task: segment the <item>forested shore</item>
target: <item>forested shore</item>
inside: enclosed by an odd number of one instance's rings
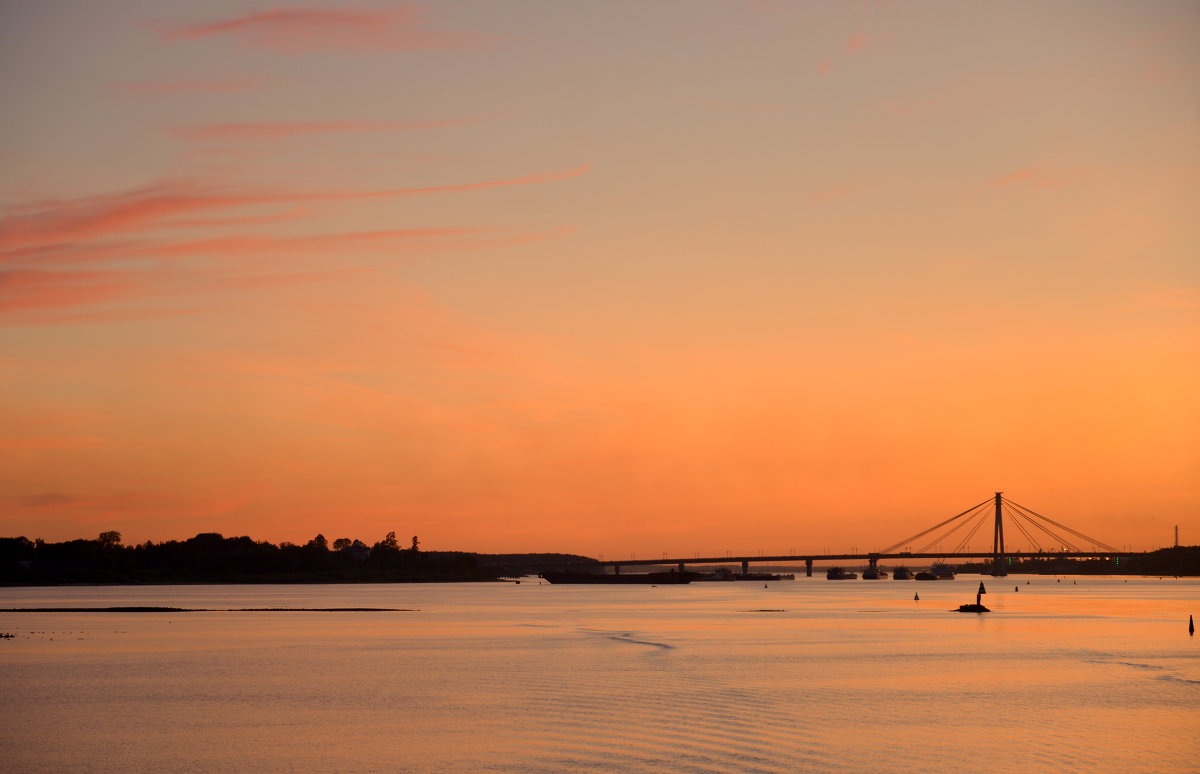
[[[1101,575],[1200,576],[1200,546],[1175,546],[1140,554],[1123,555],[1107,558],[1081,559],[1061,558],[1051,556],[1019,559],[1012,559],[1007,571],[1016,574],[1058,574]]]
[[[217,533],[203,533],[186,540],[123,546],[119,532],[109,531],[94,539],[54,543],[23,537],[0,538],[0,585],[230,583],[342,583],[488,581],[536,572],[551,566],[595,564],[595,559],[567,554],[485,554],[457,551],[422,551],[415,536],[409,546],[401,546],[392,532],[371,546],[358,539],[340,538],[330,542],[321,534],[302,545],[285,542],[278,545],[244,536],[226,537]]]

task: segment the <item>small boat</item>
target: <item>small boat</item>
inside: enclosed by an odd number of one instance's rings
[[[878,568],[869,568],[862,573],[862,579],[867,580],[872,580],[885,579],[889,577],[887,572]]]
[[[938,576],[931,572],[927,571],[918,571],[915,576],[915,580],[920,581],[934,581],[938,580]]]
[[[930,568],[932,573],[936,576],[938,580],[955,580],[955,575],[952,569],[948,566],[944,564],[935,564]]]
[[[733,580],[746,581],[778,581],[783,579],[783,575],[770,573],[738,573],[733,575]]]
[[[693,580],[696,582],[718,582],[731,581],[735,580],[735,574],[727,568],[721,568],[709,573],[697,573]]]
[[[914,573],[907,567],[902,566],[894,569],[892,578],[895,580],[910,580],[914,578]]]
[[[847,572],[843,567],[832,567],[827,570],[826,576],[828,580],[842,580],[857,579],[857,574],[852,572]]]
[[[695,578],[695,573],[685,572],[681,573],[673,570],[669,572],[614,574],[574,572],[543,572],[540,577],[552,584],[608,584],[613,585],[646,584],[662,585],[691,583]]]

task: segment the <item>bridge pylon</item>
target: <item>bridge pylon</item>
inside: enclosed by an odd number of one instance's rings
[[[1007,576],[1005,547],[1004,542],[1002,510],[1002,492],[995,492],[995,510],[993,552],[993,561],[992,576]]]

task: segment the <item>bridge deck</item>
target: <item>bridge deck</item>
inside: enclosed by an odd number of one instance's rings
[[[730,555],[715,557],[697,557],[613,560],[604,560],[599,563],[605,566],[620,567],[658,565],[680,565],[748,563],[776,563],[831,561],[847,561],[941,559],[949,560],[968,559],[994,559],[994,552],[931,552],[921,553],[902,552],[896,553],[789,554],[783,555]],[[1138,552],[1066,552],[1005,552],[1003,556],[1015,559],[1038,558],[1092,558],[1129,557],[1142,555]]]

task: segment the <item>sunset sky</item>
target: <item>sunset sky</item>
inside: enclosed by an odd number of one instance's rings
[[[1200,541],[1200,10],[1196,2],[786,2],[782,0],[280,4],[248,2],[0,0],[0,534],[61,541],[119,529],[128,544],[218,532],[275,541],[419,534],[426,549],[572,552],[613,557],[879,549],[1003,490],[1009,498],[1112,544],[1142,549]]]

